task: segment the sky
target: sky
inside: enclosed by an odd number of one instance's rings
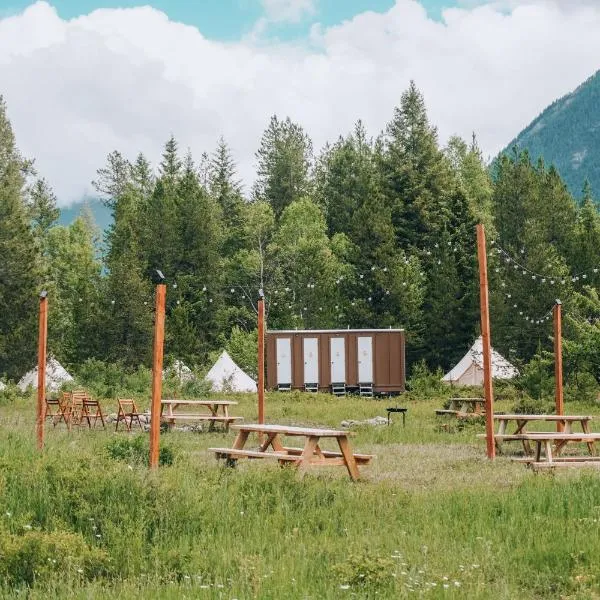
[[[141,150],[156,164],[165,140],[173,133],[184,153],[188,147],[196,158],[213,151],[221,135],[228,141],[237,162],[239,175],[249,191],[255,175],[257,146],[271,115],[288,116],[308,130],[317,153],[325,143],[351,131],[356,121],[361,118],[373,137],[383,130],[411,79],[424,94],[431,122],[437,126],[442,145],[453,134],[469,139],[474,131],[486,156],[492,157],[553,100],[569,92],[600,68],[600,0],[149,0],[142,5],[134,0],[0,0],[0,92],[4,97],[21,152],[35,159],[38,172],[53,186],[63,206],[94,192],[90,184],[107,154],[116,148],[132,160]]]

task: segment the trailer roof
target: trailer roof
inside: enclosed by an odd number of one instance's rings
[[[404,329],[393,329],[338,329],[316,330],[302,329],[280,330],[268,330],[267,333],[278,334],[296,334],[300,333],[323,334],[332,333],[336,334],[349,333],[375,333],[404,332]]]

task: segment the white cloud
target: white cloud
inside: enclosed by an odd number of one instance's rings
[[[304,17],[314,14],[316,9],[315,4],[315,0],[262,0],[262,5],[265,11],[267,20],[274,22],[298,22]]]
[[[0,91],[5,97],[21,151],[36,158],[39,171],[52,182],[63,204],[92,191],[89,183],[109,152],[116,148],[133,158],[140,149],[157,162],[165,139],[173,132],[183,149],[189,146],[196,157],[214,148],[219,135],[224,135],[234,150],[241,175],[248,184],[254,178],[254,153],[271,114],[288,115],[306,128],[317,148],[349,131],[360,117],[374,135],[383,128],[411,77],[424,92],[432,122],[438,125],[442,142],[455,132],[468,138],[474,129],[486,154],[494,154],[549,103],[578,85],[600,66],[600,7],[585,3],[567,8],[546,0],[533,0],[506,13],[489,5],[444,11],[444,24],[429,20],[423,7],[413,0],[400,0],[385,14],[367,12],[333,28],[315,26],[305,47],[261,40],[220,43],[206,39],[197,29],[173,22],[152,7],[99,11],[65,22],[46,2],[38,2],[19,15],[0,20]]]

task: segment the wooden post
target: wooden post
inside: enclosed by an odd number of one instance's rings
[[[261,288],[259,291],[258,310],[258,380],[257,384],[258,396],[258,422],[263,425],[264,421],[264,396],[265,392],[264,377],[264,363],[265,353],[264,349],[265,331],[265,316],[264,295]]]
[[[152,382],[151,422],[150,431],[150,468],[155,470],[158,466],[159,452],[160,422],[162,387],[163,351],[164,339],[166,287],[165,283],[159,283],[156,287],[155,312]]]
[[[561,309],[562,305],[560,300],[556,300],[553,310],[554,334],[555,375],[555,391],[556,415],[564,415],[563,390],[562,344],[562,334]],[[557,432],[564,432],[564,424],[557,421]]]
[[[477,224],[477,242],[479,266],[480,288],[480,298],[481,328],[483,348],[484,392],[485,401],[487,455],[489,459],[495,459],[494,422],[494,405],[492,378],[491,359],[491,346],[489,312],[489,300],[487,270],[487,258],[486,249],[485,232],[483,224]]]
[[[38,356],[38,375],[36,425],[37,446],[40,451],[44,449],[44,422],[45,404],[46,372],[47,334],[47,317],[48,311],[47,292],[43,290],[40,294],[39,317]]]

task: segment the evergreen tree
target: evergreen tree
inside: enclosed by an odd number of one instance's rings
[[[102,195],[104,204],[112,209],[120,196],[124,191],[126,185],[130,182],[131,170],[131,164],[124,158],[120,152],[115,150],[108,155],[106,166],[97,170],[97,179],[91,183],[97,191]]]
[[[423,97],[412,81],[409,89],[402,94],[400,106],[395,109],[392,121],[388,124],[385,151],[383,158],[383,173],[386,184],[386,193],[391,209],[398,244],[405,248],[412,247],[419,248],[430,245],[437,239],[449,220],[448,193],[452,188],[452,174],[449,162],[438,147],[437,130],[429,124]]]
[[[300,126],[294,123],[288,118],[284,121],[280,121],[277,117],[273,116],[262,138],[259,150],[256,155],[258,161],[257,178],[254,188],[254,198],[269,202],[273,208],[276,218],[280,217],[284,209],[293,202],[306,196],[310,191],[311,184],[309,175],[312,159],[312,143],[307,135]]]
[[[228,256],[240,247],[240,235],[242,212],[244,202],[241,191],[241,183],[236,178],[236,167],[229,148],[224,139],[220,138],[217,148],[210,162],[209,188],[211,196],[216,200],[222,212],[224,224],[226,229],[224,247],[224,253]]]
[[[6,113],[6,105],[0,95],[0,254],[2,258],[0,265],[0,373],[12,378],[18,378],[31,368],[35,360],[36,352],[38,303],[37,298],[41,288],[39,254],[30,225],[31,216],[25,203],[25,174],[30,164],[19,155],[11,125]]]

